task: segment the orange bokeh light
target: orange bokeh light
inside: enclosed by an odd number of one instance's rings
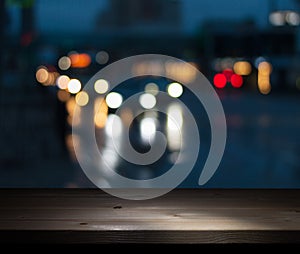
[[[87,54],[83,53],[79,54],[75,53],[70,55],[69,56],[69,57],[71,61],[71,67],[76,68],[84,68],[89,66],[91,62],[91,57]]]

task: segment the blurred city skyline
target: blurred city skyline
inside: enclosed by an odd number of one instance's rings
[[[142,54],[156,54],[173,56],[191,64],[207,78],[219,96],[225,111],[228,130],[228,140],[224,156],[217,174],[205,187],[249,187],[292,188],[300,186],[300,139],[299,135],[300,117],[299,99],[300,93],[300,0],[150,0],[51,0],[0,0],[1,22],[0,33],[1,37],[0,86],[0,128],[0,187],[89,187],[94,186],[83,174],[75,157],[73,144],[81,140],[76,135],[72,135],[72,126],[75,106],[93,108],[94,115],[91,119],[94,126],[99,148],[114,165],[114,170],[135,179],[151,178],[164,172],[175,163],[178,155],[179,144],[189,144],[190,133],[186,128],[192,123],[186,120],[184,108],[172,101],[164,101],[157,93],[162,92],[167,93],[169,99],[178,98],[192,111],[198,125],[201,138],[201,149],[195,167],[182,187],[199,187],[197,181],[210,147],[211,135],[209,120],[201,104],[184,84],[195,78],[195,72],[184,68],[181,62],[168,62],[163,65],[156,61],[140,61],[132,69],[134,76],[142,70],[166,70],[175,78],[169,79],[153,76],[127,80],[110,92],[111,80],[103,78],[94,81],[91,95],[84,90],[85,85],[97,72],[126,57]],[[163,132],[169,144],[161,159],[150,165],[144,166],[128,163],[120,158],[111,147],[111,119],[118,119],[120,145],[124,144],[121,130],[131,122],[129,137],[136,151],[143,153],[149,149],[150,136],[154,140],[156,131]],[[135,102],[139,110],[153,108],[153,112],[142,114],[133,119],[133,112],[126,102],[131,96],[140,93],[140,97]],[[156,112],[157,105],[162,105],[172,117],[178,118],[180,132],[175,132],[174,127],[167,117]],[[176,137],[176,133],[182,133],[182,138]],[[96,156],[95,165],[100,165]],[[120,74],[118,69],[115,76]]]
[[[42,34],[51,33],[68,33],[72,34],[77,33],[91,33],[100,30],[105,30],[106,26],[98,22],[99,19],[108,19],[117,14],[121,16],[123,11],[125,16],[135,15],[135,12],[131,6],[144,5],[147,15],[143,13],[143,18],[149,14],[152,8],[154,12],[160,12],[159,8],[163,9],[164,16],[168,16],[169,21],[173,19],[181,19],[173,23],[179,28],[175,31],[185,34],[191,34],[195,33],[200,29],[204,22],[214,20],[231,20],[239,22],[246,19],[251,20],[260,28],[265,28],[269,26],[269,16],[270,12],[278,10],[296,10],[300,7],[296,0],[260,0],[246,1],[232,0],[226,1],[226,5],[222,0],[207,1],[209,0],[187,0],[183,1],[177,0],[151,1],[151,5],[148,1],[141,1],[131,0],[127,1],[122,8],[114,8],[116,1],[103,0],[99,1],[95,0],[78,0],[74,1],[70,0],[60,1],[56,0],[52,1],[40,0],[34,1],[34,12],[35,28],[37,32]],[[12,3],[7,5],[8,21],[6,31],[10,34],[17,34],[20,32],[21,20],[21,15],[19,7],[12,1],[7,1]],[[137,16],[135,26],[137,28],[141,19]],[[159,31],[160,27],[154,24],[156,29],[152,29],[151,32]],[[170,6],[180,11],[176,15]],[[140,25],[145,27],[145,22]],[[152,18],[156,20],[155,14]],[[130,14],[127,9],[130,8]]]

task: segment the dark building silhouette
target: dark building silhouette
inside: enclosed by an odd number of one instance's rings
[[[151,0],[153,1],[145,0],[130,0],[126,1],[120,0],[111,0],[108,9],[100,13],[97,25],[99,30],[116,29],[119,33],[121,29],[124,32],[143,32],[166,33],[179,32],[181,29],[181,22],[182,18],[181,9],[181,2],[178,0]]]

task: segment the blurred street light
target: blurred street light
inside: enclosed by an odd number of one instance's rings
[[[287,10],[286,11],[280,10],[279,11],[275,11],[270,13],[269,18],[270,23],[274,26],[282,26],[286,25],[293,26],[299,26],[300,22],[300,17],[299,13],[295,11],[291,11]]]

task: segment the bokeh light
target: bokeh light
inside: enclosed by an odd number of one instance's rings
[[[107,92],[109,88],[109,84],[107,80],[101,79],[100,79],[96,81],[94,85],[94,88],[97,93],[102,94],[106,93]]]
[[[146,109],[152,109],[156,104],[156,100],[155,96],[151,94],[145,93],[146,94],[142,94],[139,98],[139,102],[142,107]]]
[[[58,67],[62,70],[68,70],[71,66],[71,59],[69,57],[65,56],[64,56],[60,58],[58,62]]]
[[[268,75],[271,74],[272,70],[272,65],[269,63],[265,61],[264,61],[260,63],[259,63],[258,67],[258,71],[262,74],[264,75]]]
[[[181,133],[182,135],[183,115],[182,109],[180,105],[180,104],[175,103],[170,105],[169,106],[167,110],[167,125],[166,123],[167,132],[168,148],[173,151],[181,150],[180,149],[180,148],[182,144],[182,138]]]
[[[261,77],[259,75],[258,80],[258,87],[260,92],[265,95],[269,94],[271,91],[271,86],[269,76]]]
[[[265,57],[261,56],[257,57],[254,61],[254,64],[257,69],[259,65],[262,61],[263,62],[267,61]]]
[[[113,109],[119,108],[121,105],[123,101],[123,99],[122,95],[116,92],[113,92],[109,93],[106,97],[106,102],[108,106],[109,107]]]
[[[258,68],[258,88],[261,93],[267,95],[265,94],[269,94],[271,91],[270,75],[272,71],[272,65],[268,62],[264,61],[264,62],[259,63]]]
[[[104,99],[100,97],[95,100],[94,107],[94,113],[95,111],[94,118],[94,122],[96,127],[99,128],[104,128],[107,120],[108,108],[108,107],[105,100]]]
[[[249,75],[251,73],[252,69],[251,64],[249,62],[245,61],[239,61],[235,63],[233,67],[234,72],[239,75]]]
[[[233,74],[231,77],[231,83],[234,88],[240,88],[243,84],[243,80],[242,76],[241,76],[237,74]]]
[[[169,83],[167,90],[168,94],[172,97],[177,98],[181,96],[183,92],[183,88],[181,84],[175,82],[170,84]]]
[[[69,115],[73,116],[73,113],[76,105],[76,101],[75,101],[74,97],[70,97],[68,101],[66,103],[66,108]]]
[[[66,75],[62,75],[58,77],[56,81],[56,85],[61,89],[63,89],[61,90],[67,89],[69,81],[70,81],[70,78]]]
[[[43,84],[48,80],[49,74],[49,73],[46,67],[42,66],[41,68],[40,66],[36,72],[36,77],[37,81]]]
[[[145,87],[145,92],[150,94],[154,95],[154,96],[158,94],[159,90],[158,84],[157,86],[155,83],[148,83]]]
[[[59,73],[54,71],[55,72],[50,72],[48,73],[48,77],[47,81],[43,83],[43,84],[47,86],[54,85],[55,85],[56,81],[59,76]]]
[[[220,64],[221,70],[231,69],[233,68],[234,60],[233,58],[227,57],[225,58],[224,58],[220,60]]]
[[[152,143],[155,137],[156,129],[156,123],[154,118],[146,117],[147,118],[143,118],[140,123],[140,132],[141,138],[144,143]]]
[[[283,26],[285,23],[285,17],[284,13],[277,11],[279,12],[274,12],[269,15],[269,20],[272,25],[277,26]]]
[[[97,63],[102,65],[106,64],[109,60],[109,54],[105,51],[99,51],[96,55],[96,61]]]
[[[165,64],[165,66],[166,74],[171,78],[178,81],[183,83],[187,83],[191,82],[195,80],[197,71],[196,68],[191,68],[190,64],[189,64],[182,62],[171,61],[167,61]],[[156,72],[161,72],[162,69],[160,65],[158,64],[156,68],[159,70]]]
[[[70,93],[74,94],[78,93],[81,89],[81,82],[77,79],[71,79],[68,84],[68,89]]]
[[[226,70],[223,70],[222,74],[224,74],[228,83],[229,81],[230,83],[231,77],[234,73],[233,70],[229,69],[224,69]]]
[[[82,92],[77,93],[75,97],[75,102],[76,100],[77,105],[82,106],[84,106],[88,104],[89,100],[89,95],[84,91],[80,91]]]
[[[60,102],[65,102],[69,100],[70,96],[70,93],[68,91],[64,90],[58,90],[57,92],[57,96],[58,100],[62,101]]]
[[[120,117],[119,116],[114,114],[109,114],[111,115],[108,115],[105,127],[105,132],[107,136],[112,137],[118,137],[121,135],[123,128],[122,122]]]
[[[227,80],[226,76],[224,74],[220,73],[219,73],[215,75],[213,81],[214,85],[218,88],[224,88],[226,86]]]
[[[296,12],[291,11],[287,13],[286,16],[286,21],[289,25],[294,26],[298,26],[300,23],[300,17],[298,13]]]
[[[71,67],[76,68],[84,68],[89,66],[91,62],[91,57],[87,54],[84,53],[80,54],[76,53],[72,53],[68,55],[71,61]]]
[[[55,71],[55,68],[53,68],[54,70],[53,71],[49,71],[47,67],[43,66],[41,66],[37,69],[36,74],[36,80],[43,85],[46,86],[54,85],[57,78],[58,78],[59,75],[60,74]]]

